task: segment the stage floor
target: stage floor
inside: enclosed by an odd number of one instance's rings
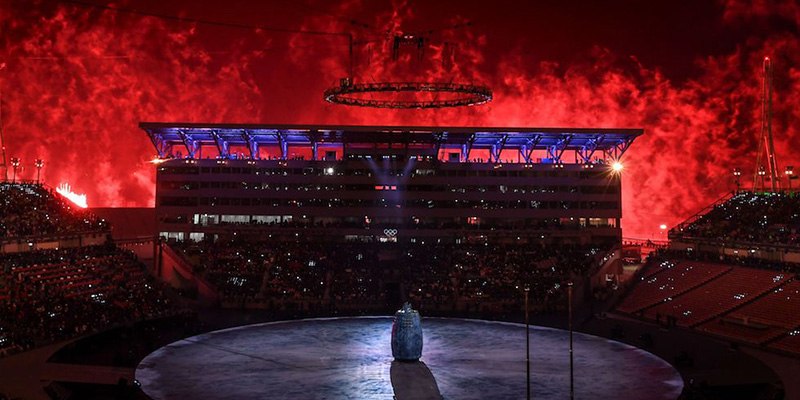
[[[136,376],[145,392],[156,400],[199,399],[385,399],[411,400],[436,398],[440,395],[445,399],[525,399],[525,325],[460,319],[422,318],[424,345],[421,364],[393,363],[390,343],[392,319],[388,317],[365,317],[304,320],[259,324],[212,332],[172,343],[150,354],[137,367]],[[575,389],[576,399],[620,399],[675,400],[681,392],[684,383],[677,371],[663,360],[645,351],[617,342],[589,335],[575,333],[574,339]],[[531,326],[531,365],[532,397],[538,399],[569,399],[568,332],[561,330]]]

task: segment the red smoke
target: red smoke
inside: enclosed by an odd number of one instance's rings
[[[343,37],[276,34],[272,32],[240,30],[184,23],[45,1],[36,6],[0,4],[2,60],[7,66],[0,73],[3,120],[8,155],[23,159],[23,179],[35,178],[34,158],[46,159],[42,178],[53,186],[66,181],[88,196],[90,206],[153,206],[154,166],[148,163],[156,151],[137,126],[139,121],[451,125],[476,126],[571,126],[644,128],[646,132],[625,155],[623,224],[625,237],[658,237],[660,223],[672,226],[733,188],[732,168],[743,167],[746,176],[753,168],[758,129],[761,58],[769,54],[774,60],[776,89],[773,127],[780,166],[797,164],[800,114],[800,42],[796,35],[777,32],[745,38],[733,51],[696,60],[697,73],[686,79],[674,80],[661,67],[597,46],[573,60],[534,60],[526,55],[528,43],[521,39],[498,51],[486,34],[492,26],[437,30],[422,62],[412,50],[402,50],[399,61],[390,61],[389,34],[371,32],[312,8],[307,17],[295,10],[277,10],[298,18],[271,23],[282,27],[356,33],[356,40],[372,41],[355,45],[355,77],[359,81],[417,79],[488,83],[496,97],[488,106],[426,111],[371,110],[330,105],[322,101],[322,91],[348,74],[347,42]],[[395,3],[391,11],[369,11],[375,5],[349,1],[329,11],[341,15],[370,15],[361,19],[388,32],[465,24],[466,18],[450,17],[429,24],[406,3]],[[785,23],[800,24],[800,8],[791,1],[771,3],[732,0],[720,5],[719,23],[727,27],[781,15]],[[455,53],[444,42],[459,43]]]

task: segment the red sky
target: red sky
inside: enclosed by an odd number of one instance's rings
[[[322,100],[322,91],[348,74],[347,42],[334,36],[312,36],[190,23],[107,10],[59,0],[0,0],[0,89],[2,93],[2,120],[8,155],[22,158],[22,178],[35,177],[34,158],[44,158],[43,179],[52,186],[65,182],[88,195],[89,206],[152,206],[155,168],[147,162],[156,153],[137,123],[143,121],[225,122],[321,124],[403,124],[463,126],[606,127],[644,128],[646,133],[629,150],[625,159],[623,228],[625,237],[660,237],[659,224],[675,225],[733,188],[731,169],[741,167],[748,176],[754,167],[759,123],[759,68],[766,54],[775,60],[775,114],[773,125],[780,167],[800,164],[800,68],[800,7],[793,1],[690,0],[686,1],[540,1],[523,6],[511,1],[275,1],[84,1],[152,13],[246,25],[350,33],[371,43],[356,46],[356,81],[415,79],[479,82],[492,86],[496,99],[486,106],[444,110],[374,110],[331,105]],[[433,30],[425,63],[413,62],[409,51],[398,62],[388,59],[388,32],[413,32]],[[442,61],[442,42],[459,43],[453,57]],[[441,29],[470,21],[467,28]]]

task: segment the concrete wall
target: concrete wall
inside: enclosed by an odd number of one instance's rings
[[[108,240],[110,236],[106,233],[88,233],[86,234],[74,235],[58,237],[47,237],[29,238],[24,240],[10,241],[2,243],[2,253],[8,253],[25,252],[35,250],[78,247],[105,244]]]
[[[711,253],[736,257],[753,257],[771,261],[782,262],[800,263],[800,249],[795,250],[784,246],[754,245],[749,246],[745,244],[722,244],[698,242],[678,241],[673,241],[669,244],[671,250],[687,251],[688,250]]]
[[[590,281],[591,288],[602,287],[606,287],[606,277],[608,276],[614,278],[618,283],[621,279],[621,276],[623,272],[621,258],[621,252],[619,249],[615,249],[606,255],[607,259],[603,261],[596,273],[591,276]]]
[[[155,274],[176,289],[186,291],[197,290],[197,298],[200,302],[208,304],[215,304],[219,301],[219,296],[214,287],[194,272],[192,266],[167,245],[162,243],[156,247],[156,269]]]
[[[121,240],[146,237],[154,237],[156,233],[155,222],[155,208],[92,208],[91,212],[110,223],[112,236],[116,240]]]
[[[155,256],[155,244],[153,238],[152,238],[135,241],[122,241],[116,242],[117,246],[126,250],[132,251],[136,255],[138,259],[142,261],[149,260],[153,260]]]

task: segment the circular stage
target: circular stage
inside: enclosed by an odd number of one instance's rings
[[[423,318],[424,349],[421,363],[393,363],[390,344],[392,317],[364,317],[299,320],[252,325],[207,333],[173,343],[150,354],[137,367],[136,376],[145,392],[154,399],[394,399],[402,400],[433,399],[524,399],[526,391],[525,325],[474,320]],[[575,397],[579,399],[624,399],[675,400],[681,392],[684,383],[677,371],[663,360],[647,352],[625,344],[585,334],[574,333]],[[568,333],[563,330],[531,326],[531,397],[538,399],[563,399],[569,397]]]

